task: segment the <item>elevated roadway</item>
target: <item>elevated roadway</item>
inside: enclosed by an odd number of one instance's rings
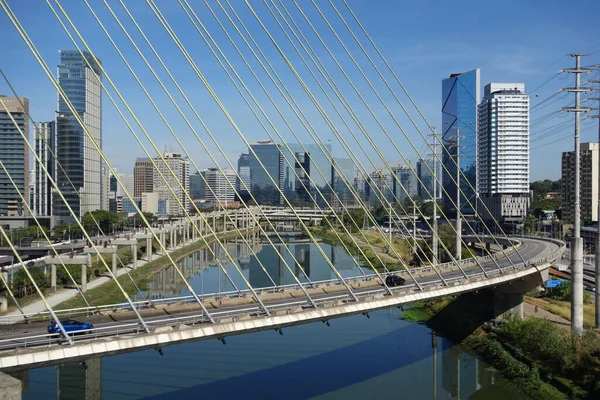
[[[75,316],[82,320],[93,322],[95,328],[90,334],[74,336],[74,345],[69,345],[60,335],[46,335],[47,315],[29,316],[32,322],[11,324],[5,320],[0,328],[0,370],[15,370],[150,348],[157,348],[190,340],[215,339],[223,340],[228,336],[269,329],[277,330],[293,325],[327,320],[359,313],[365,314],[373,310],[398,306],[420,300],[426,300],[532,279],[538,284],[546,279],[548,267],[565,251],[563,242],[520,238],[518,254],[513,249],[507,257],[495,255],[493,259],[482,257],[482,267],[473,264],[473,260],[463,260],[464,273],[456,265],[446,264],[438,266],[444,283],[430,267],[411,269],[418,283],[412,280],[406,271],[396,272],[407,279],[406,285],[387,289],[375,275],[345,279],[358,301],[354,299],[342,284],[334,280],[314,283],[313,287],[304,285],[318,308],[314,308],[297,285],[257,289],[269,315],[251,297],[249,291],[237,293],[203,295],[202,300],[216,323],[211,323],[191,297],[184,297],[162,300],[151,305],[142,301],[135,304],[150,329],[148,334],[124,304],[75,310],[67,310],[60,313],[60,317]],[[46,320],[37,322],[38,317]]]

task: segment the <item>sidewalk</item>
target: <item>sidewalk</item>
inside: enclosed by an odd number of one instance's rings
[[[60,289],[53,293],[46,295],[46,300],[51,308],[63,302],[79,295],[78,289],[68,288],[70,289]],[[34,314],[46,311],[46,307],[44,303],[41,299],[39,299],[22,307],[23,313],[28,314]],[[93,289],[113,279],[108,275],[103,275],[87,283],[87,290]],[[117,278],[125,274],[128,269],[130,271],[134,269],[131,263],[122,268],[117,268]],[[17,309],[5,314],[0,314],[0,319],[8,317],[21,317],[21,312]],[[191,240],[168,251],[170,253],[193,243],[195,242]],[[149,261],[139,258],[137,261],[138,268],[146,264]],[[162,256],[159,254],[153,254],[152,258],[155,260]]]

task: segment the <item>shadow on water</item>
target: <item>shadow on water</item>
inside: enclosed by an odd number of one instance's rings
[[[494,318],[493,311],[493,292],[490,290],[484,290],[477,292],[467,293],[459,296],[447,305],[435,315],[426,322],[426,325],[442,336],[447,338],[455,343],[460,343],[485,323]]]

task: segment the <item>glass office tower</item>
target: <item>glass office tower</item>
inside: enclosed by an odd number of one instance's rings
[[[251,191],[257,202],[261,204],[279,205],[284,204],[284,200],[279,190],[284,191],[284,163],[282,146],[271,141],[258,141],[250,144],[249,159]]]
[[[102,164],[100,155],[93,143],[102,148],[101,101],[101,68],[89,53],[72,50],[61,50],[58,68],[58,82],[68,99],[58,95],[58,107],[56,115],[56,157],[62,168],[58,168],[56,174],[58,186],[77,217],[81,218],[86,212],[101,209],[103,202]],[[54,215],[59,223],[72,221],[72,217],[67,207],[59,196],[55,194],[53,204]],[[75,111],[82,120],[86,130],[81,126],[69,106],[70,101]]]
[[[0,107],[0,159],[7,170],[8,175],[0,168],[0,215],[18,216],[27,214],[27,210],[19,194],[27,201],[29,201],[29,150],[23,137],[29,138],[29,100],[25,98],[8,97],[1,94],[2,100]]]
[[[472,205],[475,206],[475,191],[471,188],[476,188],[476,169],[477,141],[476,137],[477,119],[477,106],[480,95],[480,69],[475,69],[467,72],[452,74],[442,81],[442,126],[438,133],[442,135],[442,162],[443,206],[445,210],[454,210],[457,188],[456,183],[456,159],[457,149],[455,145],[458,127],[460,134],[460,166],[462,171],[460,184],[461,196],[461,212],[469,214],[474,212]]]

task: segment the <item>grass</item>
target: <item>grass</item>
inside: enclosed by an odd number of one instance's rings
[[[389,270],[400,270],[402,267],[395,255],[399,254],[405,262],[412,259],[411,248],[410,244],[404,240],[399,238],[393,238],[392,243],[396,252],[392,252],[392,256],[387,254],[388,250],[387,242],[384,238],[382,234],[378,232],[364,231],[352,234],[355,240],[347,233],[338,231],[337,236],[333,229],[329,229],[324,227],[313,227],[310,232],[327,242],[334,244],[339,244],[343,243],[352,253],[356,253],[364,259],[365,263],[365,267],[369,268],[372,266],[381,271],[384,263]]]
[[[419,302],[411,303],[408,309],[404,310],[402,314],[402,319],[413,322],[426,322],[438,313],[444,308],[451,302],[453,301],[453,297],[446,297],[431,301],[423,302]]]
[[[540,298],[527,296],[526,301],[543,309],[544,310],[570,321],[571,317],[571,303],[567,301],[558,300],[550,298]],[[595,304],[584,304],[584,326],[590,328],[595,326]]]
[[[151,282],[154,275],[161,270],[170,267],[172,264],[167,256],[162,256],[150,262],[145,264],[134,270],[129,271],[129,276],[125,273],[116,279],[126,292],[130,295],[138,291],[132,281],[132,278],[142,290]],[[85,295],[90,305],[95,306],[109,304],[118,304],[124,301],[123,295],[117,284],[112,280],[95,288],[88,290]],[[213,238],[204,241],[199,241],[177,250],[169,253],[173,261],[177,262],[202,248],[217,240]],[[85,307],[85,303],[81,297],[77,296],[57,305],[54,309],[56,310]],[[218,236],[221,240],[238,236],[237,232],[232,232]]]

